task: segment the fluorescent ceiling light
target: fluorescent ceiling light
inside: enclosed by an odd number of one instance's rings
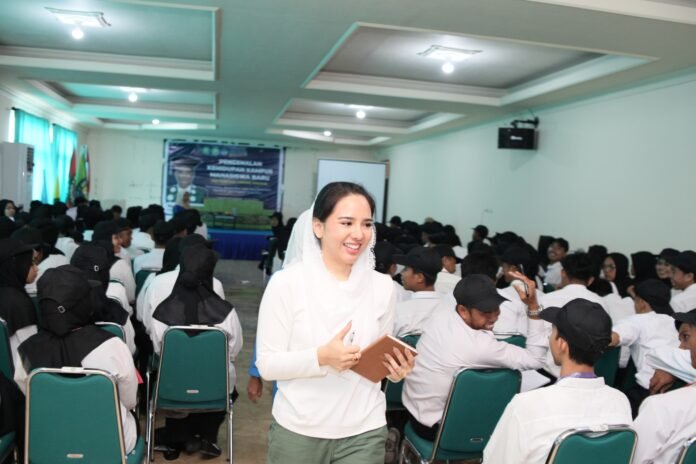
[[[347,106],[352,109],[369,110],[374,108],[374,106],[364,105],[351,104]]]
[[[68,10],[46,7],[46,9],[50,12],[63,24],[90,27],[107,27],[112,26],[106,20],[103,15],[103,12],[93,11],[86,11]]]
[[[81,40],[84,36],[84,33],[81,28],[77,27],[75,27],[71,32],[72,37],[77,40]]]
[[[132,93],[145,93],[149,90],[148,89],[139,87],[129,87],[121,86],[119,87],[123,92]]]
[[[473,50],[461,49],[437,45],[433,45],[423,52],[419,53],[419,55],[429,58],[450,62],[460,62],[482,52],[481,50]]]
[[[297,138],[319,141],[332,142],[333,139],[318,133],[308,131],[288,130],[283,130],[280,132],[284,135]]]
[[[332,133],[330,130],[325,130],[323,133],[324,136],[329,137],[333,134]]]
[[[356,112],[356,117],[359,119],[363,119],[367,116],[366,115],[365,111],[361,110],[360,110]]]

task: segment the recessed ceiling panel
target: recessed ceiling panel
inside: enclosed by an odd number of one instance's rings
[[[355,113],[360,109],[364,110],[369,115],[370,119],[378,119],[414,123],[430,114],[423,111],[408,110],[369,106],[371,105],[356,105],[301,99],[294,99],[287,112],[300,113],[319,114],[329,116],[334,116],[355,117]]]
[[[384,77],[449,84],[504,89],[511,88],[542,76],[600,57],[600,54],[561,48],[482,38],[431,32],[402,30],[390,28],[359,27],[343,44],[321,71],[365,76]],[[480,52],[460,62],[453,64],[455,70],[448,74],[442,71],[443,60],[435,59],[420,55],[434,45]]]
[[[175,8],[152,4],[97,0],[66,1],[48,0],[3,1],[0,16],[0,46],[13,47],[25,47],[66,51],[105,53],[109,54],[207,61],[213,61],[213,12],[207,9]],[[109,27],[83,27],[84,38],[76,41],[71,35],[72,26],[61,23],[46,7],[70,10],[103,12]]]
[[[137,93],[139,102],[183,104],[213,105],[215,100],[215,95],[211,92],[202,92],[178,90],[170,90],[126,87],[120,86],[97,85],[73,83],[54,83],[53,86],[58,89],[62,89],[62,93],[69,99],[73,97],[88,99],[101,99],[122,101],[126,99],[129,93],[133,92]]]

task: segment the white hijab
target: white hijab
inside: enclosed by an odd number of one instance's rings
[[[299,216],[290,237],[282,268],[298,265],[302,266],[305,277],[305,292],[310,312],[316,315],[313,321],[321,321],[317,328],[323,327],[328,335],[333,336],[352,320],[352,328],[349,336],[355,344],[366,346],[376,337],[376,326],[374,322],[382,313],[375,307],[374,270],[375,264],[374,247],[376,240],[376,232],[373,225],[370,242],[352,266],[350,275],[347,281],[339,281],[328,271],[323,261],[320,243],[314,233],[312,221],[314,204]]]

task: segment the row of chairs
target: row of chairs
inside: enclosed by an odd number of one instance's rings
[[[154,426],[157,411],[162,409],[193,413],[224,410],[227,414],[228,461],[232,462],[232,406],[229,381],[229,355],[227,334],[219,328],[204,326],[172,326],[165,331],[161,354],[155,364],[154,382],[150,385],[150,373],[146,376],[149,395],[146,437],[139,438],[133,451],[126,455],[120,412],[120,403],[116,381],[112,375],[102,370],[69,367],[58,369],[36,369],[29,374],[27,385],[25,462],[44,464],[90,462],[127,464],[153,461]],[[15,375],[5,322],[0,319],[3,339],[0,343],[0,371],[10,379]],[[0,437],[0,462],[13,453],[15,446],[15,433]],[[104,323],[101,327],[123,338],[122,328],[116,324]]]
[[[400,455],[401,464],[414,457],[422,464],[437,461],[480,459],[498,421],[507,405],[520,390],[521,373],[507,369],[461,369],[454,376],[440,426],[434,441],[429,441],[416,434],[410,423],[406,425]],[[637,440],[635,432],[627,425],[606,425],[598,428],[581,428],[569,430],[561,434],[555,441],[547,459],[547,464],[578,464],[587,462],[613,464],[631,464]],[[596,366],[597,375],[610,377],[612,384],[618,366],[619,348],[606,352],[603,361]],[[387,382],[385,389],[388,410],[403,409],[401,401],[402,385]],[[685,444],[677,464],[696,464],[696,446],[694,437]],[[501,340],[523,347],[526,341],[521,334],[497,334]],[[417,344],[420,335],[410,334],[401,339],[413,347]],[[473,396],[477,401],[469,401]]]

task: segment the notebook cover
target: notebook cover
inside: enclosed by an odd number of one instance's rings
[[[389,371],[382,363],[384,360],[384,355],[388,353],[394,357],[393,347],[397,348],[403,353],[407,348],[414,357],[418,354],[414,348],[394,337],[390,335],[384,335],[378,339],[367,347],[361,353],[361,360],[350,369],[374,383],[379,382],[389,375]]]

